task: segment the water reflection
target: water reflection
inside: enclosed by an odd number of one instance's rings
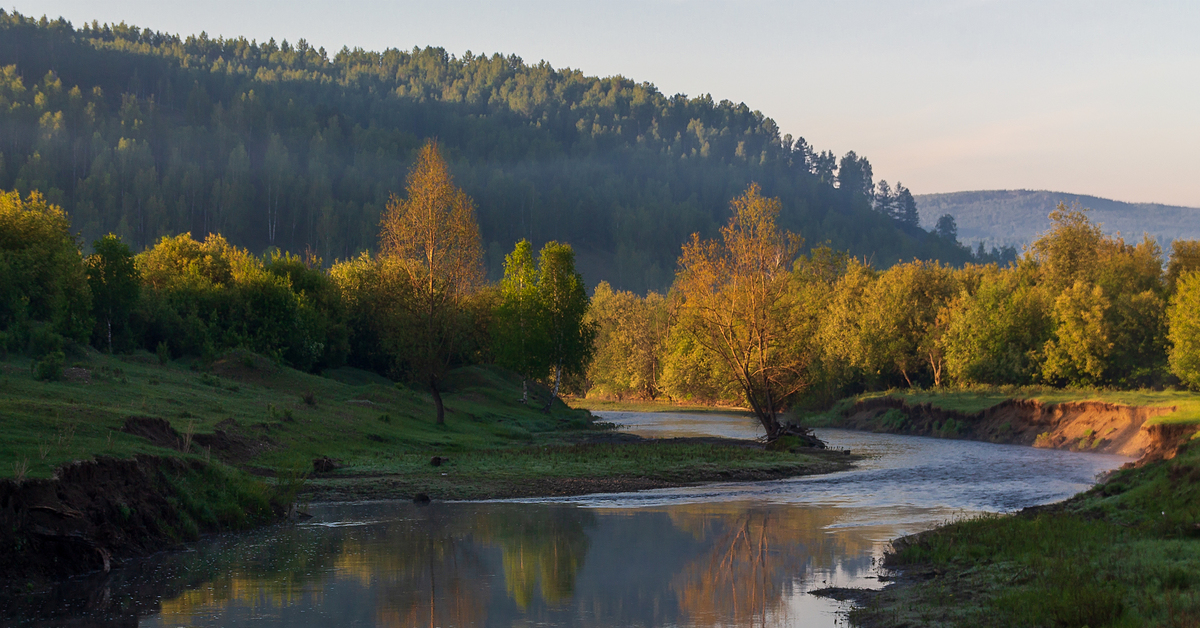
[[[65,583],[55,594],[8,601],[2,616],[11,622],[56,624],[176,626],[718,626],[836,625],[839,604],[805,593],[824,586],[879,586],[873,564],[890,538],[929,527],[950,518],[981,511],[1002,511],[1061,498],[1087,486],[1096,472],[1119,465],[1125,459],[974,443],[831,431],[821,437],[871,456],[859,469],[834,475],[759,483],[732,483],[634,493],[506,502],[412,504],[403,502],[318,505],[310,522],[206,540],[184,553],[163,554],[108,575]],[[744,418],[730,418],[716,433],[746,430]]]

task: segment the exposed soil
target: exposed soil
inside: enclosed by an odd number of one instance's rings
[[[1144,425],[1151,418],[1172,412],[1174,408],[1138,407],[1091,401],[1044,404],[1035,400],[1008,400],[981,412],[970,414],[939,408],[927,403],[910,405],[903,400],[890,397],[881,397],[858,402],[846,412],[846,418],[839,426],[852,429],[1019,444],[1058,449],[1111,453],[1141,458],[1140,462],[1173,456],[1176,448],[1200,428],[1195,425]],[[898,410],[904,419],[898,420],[890,410]]]
[[[107,571],[122,559],[144,555],[174,544],[169,522],[177,521],[176,509],[168,502],[169,489],[166,474],[204,464],[198,461],[140,456],[131,460],[108,458],[76,463],[60,468],[55,478],[24,481],[19,484],[11,480],[0,481],[0,552],[7,564],[0,573],[0,579],[34,581],[59,578],[94,570]]]
[[[245,430],[233,418],[220,421],[212,434],[193,434],[191,441],[191,451],[195,453],[207,451],[211,456],[230,464],[239,465],[244,464],[260,453],[276,446],[275,442],[259,430]],[[129,417],[122,428],[123,432],[142,437],[154,444],[163,447],[183,451],[186,437],[177,431],[165,419],[148,417]]]

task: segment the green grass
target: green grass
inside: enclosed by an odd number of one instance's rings
[[[515,402],[512,378],[501,372],[479,366],[461,370],[447,378],[446,425],[436,426],[431,397],[362,371],[342,368],[327,378],[276,367],[256,357],[235,353],[209,371],[182,362],[163,365],[150,353],[113,357],[89,351],[87,357],[68,362],[68,376],[72,367],[88,370],[89,382],[69,379],[47,382],[34,380],[29,360],[11,359],[0,363],[0,460],[8,462],[0,470],[0,477],[14,477],[13,464],[26,465],[25,477],[48,477],[59,464],[100,455],[127,457],[137,454],[182,455],[178,451],[155,446],[142,438],[120,432],[125,420],[130,416],[164,418],[179,432],[212,433],[219,422],[233,418],[241,431],[269,439],[274,445],[247,462],[251,465],[281,470],[323,455],[343,459],[347,464],[377,460],[380,452],[457,451],[506,447],[531,441],[535,435],[587,428],[587,415],[558,405],[552,416]],[[200,458],[205,454],[195,445],[189,455]]]
[[[981,387],[958,389],[914,390],[892,390],[867,393],[839,401],[828,412],[806,418],[806,423],[831,422],[830,415],[840,415],[859,401],[882,397],[894,397],[912,405],[927,403],[939,408],[970,414],[980,412],[1011,399],[1035,400],[1049,405],[1067,402],[1096,401],[1131,406],[1175,408],[1173,412],[1155,417],[1147,421],[1147,425],[1162,423],[1200,423],[1200,394],[1184,391],[1073,389],[1061,389],[1045,387]]]
[[[408,495],[424,488],[436,497],[503,495],[522,491],[521,482],[528,479],[637,478],[681,482],[721,479],[725,472],[792,474],[833,469],[846,462],[729,446],[680,444],[578,444],[605,434],[592,424],[590,413],[557,402],[549,415],[542,411],[549,392],[543,387],[531,387],[530,404],[519,403],[521,386],[518,376],[493,367],[475,366],[454,371],[444,380],[445,425],[436,425],[432,396],[364,371],[344,367],[319,376],[279,367],[253,354],[235,351],[210,365],[187,361],[163,363],[152,353],[110,357],[90,350],[86,356],[67,360],[65,380],[36,381],[30,362],[16,357],[0,362],[0,478],[47,478],[62,464],[103,455],[124,458],[142,454],[226,462],[258,475],[296,477],[311,471],[314,458],[335,458],[340,468],[311,484],[354,485],[360,493],[381,496],[377,479],[386,477],[393,487],[390,496]],[[228,451],[206,451],[195,442],[186,453],[175,447],[162,447],[121,431],[129,416],[166,419],[178,433],[211,434],[221,428],[254,446],[235,457]],[[432,455],[448,457],[452,462],[437,468],[429,464]]]
[[[855,620],[871,626],[925,625],[1034,626],[1195,626],[1200,619],[1200,445],[1191,444],[1175,459],[1117,472],[1109,481],[1055,507],[1016,516],[990,516],[953,523],[922,535],[898,550],[892,561],[914,576],[880,595],[867,608],[853,613]]]

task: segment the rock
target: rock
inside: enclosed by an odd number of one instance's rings
[[[313,468],[315,473],[325,473],[333,471],[341,466],[338,461],[327,456],[325,457],[317,458],[313,460]]]

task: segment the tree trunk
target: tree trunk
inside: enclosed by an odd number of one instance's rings
[[[528,401],[528,382],[527,378],[523,377],[522,379],[523,395],[521,402],[526,404]]]
[[[552,407],[554,401],[558,398],[559,394],[562,368],[561,363],[555,365],[555,381],[552,393],[546,405],[543,409],[543,413],[550,414]]]
[[[436,423],[440,425],[444,424],[444,408],[443,401],[437,386],[436,378],[430,377],[430,388],[436,407]]]
[[[774,413],[773,408],[764,408],[755,397],[748,386],[744,386],[744,392],[752,410],[763,426],[766,433],[766,437],[768,442],[775,440],[780,435],[781,429]]]

